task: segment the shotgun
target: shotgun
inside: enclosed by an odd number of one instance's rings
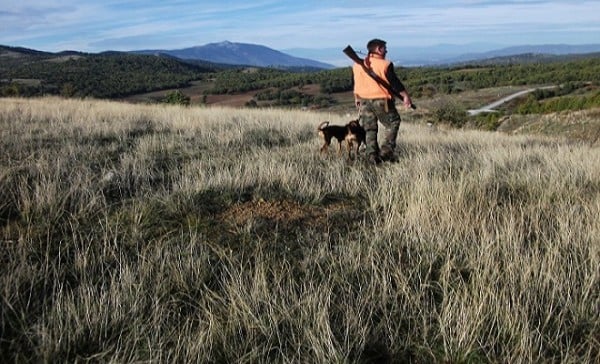
[[[401,100],[403,100],[403,96],[396,90],[386,81],[380,77],[370,68],[366,66],[363,59],[361,59],[350,45],[343,49],[343,51],[346,55],[356,63],[360,65],[363,69],[370,77],[387,90],[393,95],[397,97]],[[411,109],[416,109],[416,105],[411,104]]]

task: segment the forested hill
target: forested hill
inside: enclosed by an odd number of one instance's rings
[[[215,71],[214,67],[183,62],[172,57],[140,55],[118,52],[99,54],[90,54],[78,52],[47,53],[25,49],[0,46],[0,86],[4,95],[11,93],[11,89],[18,95],[59,94],[67,96],[91,96],[101,98],[111,98],[169,88],[187,86],[191,80],[200,79],[204,73]]]
[[[397,68],[398,74],[413,95],[417,97],[439,94],[449,94],[492,87],[552,84],[583,83],[600,84],[600,56],[561,61],[536,63],[530,62],[491,65],[481,64],[472,64],[443,67],[423,67]],[[291,73],[279,70],[262,69],[251,72],[241,69],[234,69],[220,72],[216,75],[210,93],[225,94],[269,89],[278,91],[313,84],[319,85],[321,93],[328,94],[352,91],[352,75],[350,67],[309,73]]]
[[[251,104],[260,106],[289,105],[326,107],[336,102],[331,96],[338,93],[351,92],[352,80],[350,66],[316,72],[294,72],[273,68],[237,67],[203,63],[193,63],[165,55],[142,55],[120,52],[93,54],[71,51],[52,53],[0,46],[0,96],[34,96],[52,94],[72,97],[120,98],[159,90],[184,89],[192,84],[202,83],[201,91],[203,95],[253,93]],[[441,94],[457,94],[465,91],[493,87],[552,84],[557,85],[569,85],[573,90],[586,85],[596,90],[600,82],[600,58],[597,54],[534,62],[518,62],[518,58],[513,57],[511,62],[499,62],[495,64],[477,63],[451,66],[398,68],[399,75],[414,97],[431,97]]]

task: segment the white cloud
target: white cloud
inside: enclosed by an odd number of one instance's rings
[[[14,1],[0,10],[0,44],[25,46],[45,50],[74,49],[93,52],[108,49],[127,50],[143,48],[178,48],[225,40],[264,44],[277,49],[298,47],[323,48],[349,43],[363,44],[370,38],[379,37],[401,45],[429,45],[448,42],[462,44],[478,41],[548,43],[555,39],[569,40],[573,43],[592,42],[600,37],[598,18],[600,2],[580,0],[574,1],[502,1],[468,0],[440,1],[425,0],[400,4],[396,1],[383,1],[367,3],[360,1],[282,1],[266,0],[253,2],[231,1],[224,7],[222,1],[111,1],[46,0],[41,6],[39,0]]]

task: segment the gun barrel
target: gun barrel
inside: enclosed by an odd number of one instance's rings
[[[358,63],[362,63],[363,61],[356,53],[350,45],[348,45],[343,51],[346,55],[354,61]]]

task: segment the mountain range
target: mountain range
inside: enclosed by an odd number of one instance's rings
[[[166,55],[186,60],[201,60],[214,63],[234,65],[244,65],[264,67],[329,69],[348,66],[352,62],[342,54],[343,47],[318,49],[306,48],[292,48],[279,51],[261,45],[225,41],[188,48],[169,50],[137,50],[132,53],[145,54]],[[554,56],[559,56],[600,52],[600,44],[572,45],[561,44],[525,45],[506,47],[490,44],[475,43],[464,45],[441,44],[433,46],[411,47],[398,47],[388,46],[388,56],[396,65],[409,66],[428,66],[445,65],[520,55],[530,55],[529,59],[536,59],[543,55],[547,58]]]
[[[352,63],[342,52],[343,47],[318,49],[296,48],[279,51],[262,45],[224,41],[204,45],[172,50],[159,49],[134,50],[126,52],[105,51],[100,54],[127,53],[171,57],[205,66],[218,65],[236,65],[262,67],[271,67],[285,69],[312,70],[329,69],[348,66]],[[600,44],[574,45],[559,44],[531,45],[504,47],[481,43],[464,45],[441,44],[434,46],[412,47],[398,47],[388,46],[388,58],[392,60],[396,66],[440,66],[467,63],[504,63],[546,61],[558,57],[595,53],[600,52]],[[20,47],[0,46],[0,56],[7,57],[12,54],[28,54],[66,56],[89,55],[89,53],[66,51],[55,53],[44,52]]]
[[[263,67],[300,68],[331,69],[336,66],[306,58],[295,57],[279,51],[261,45],[224,41],[217,43],[211,43],[204,45],[181,49],[169,50],[140,50],[132,52],[138,54],[167,55],[186,60],[199,60],[208,61],[213,63],[235,65],[243,65]]]
[[[569,45],[565,44],[523,45],[507,47],[499,44],[481,43],[472,43],[460,45],[454,44],[440,44],[429,46],[398,46],[388,43],[388,56],[397,66],[435,66],[493,59],[501,57],[517,56],[526,54],[531,55],[560,56],[600,52],[600,44]],[[306,48],[295,48],[283,49],[282,51],[295,56],[316,59],[339,66],[346,66],[350,64],[349,60],[344,56],[341,50],[343,46],[337,48],[324,48],[320,49]],[[363,50],[362,46],[354,44],[354,49],[358,51]]]

